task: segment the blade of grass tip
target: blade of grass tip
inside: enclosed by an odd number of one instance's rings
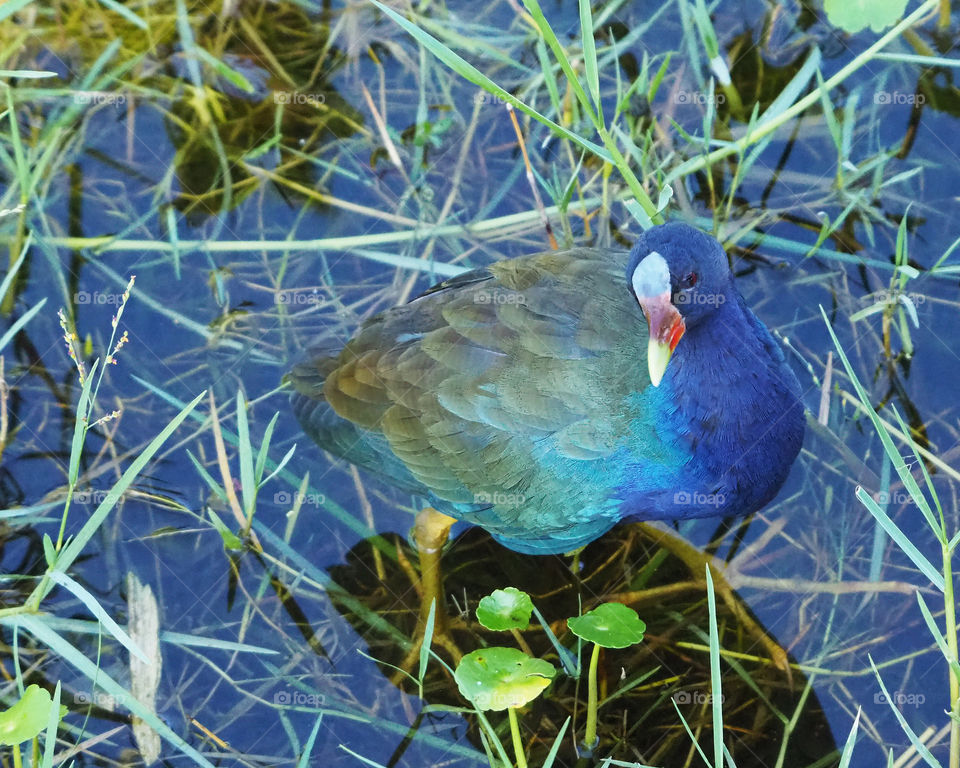
[[[65,572],[79,555],[119,499],[167,439],[180,425],[205,395],[205,390],[186,405],[149,444],[130,465],[73,539],[63,550],[57,559],[57,571]]]
[[[586,77],[588,86],[599,120],[603,122],[602,106],[600,96],[599,77],[593,20],[590,0],[579,0],[579,10],[581,25],[581,43]]]
[[[50,574],[51,580],[67,590],[83,603],[105,629],[132,654],[148,665],[152,662],[132,639],[105,610],[93,596],[81,585],[66,574],[53,570]]]
[[[696,750],[706,765],[710,766],[711,762],[700,746],[694,734],[679,708],[675,699],[671,697],[670,700],[674,706],[683,726]]]
[[[544,762],[541,768],[552,768],[567,729],[571,721],[571,717],[568,716],[559,730]]]
[[[174,274],[178,282],[181,278],[181,260],[179,238],[176,218],[173,205],[167,208],[165,219],[167,232],[169,238],[174,269]]]
[[[288,451],[270,474],[260,482],[258,482],[258,487],[263,486],[280,473],[293,456],[296,450],[297,444],[294,444]]]
[[[213,764],[172,730],[154,713],[150,711],[132,696],[130,692],[119,685],[107,672],[92,661],[83,653],[35,617],[31,616],[18,616],[15,624],[24,628],[38,640],[48,646],[57,656],[89,679],[94,684],[123,705],[130,712],[143,720],[171,745],[190,758],[198,765],[208,768],[214,768]]]
[[[915,565],[926,575],[933,585],[942,592],[945,588],[944,578],[938,571],[873,499],[862,487],[858,486],[856,490],[856,496]]]
[[[312,751],[323,717],[322,711],[318,716],[304,746],[300,759],[297,764],[297,768],[310,768]]]
[[[255,484],[259,487],[261,484],[274,428],[279,416],[279,412],[276,412],[268,424],[261,441],[261,444],[257,456],[254,475]]]
[[[482,728],[486,730],[488,735],[491,739],[504,766],[513,766],[513,761],[507,755],[506,750],[493,727],[482,711],[475,709],[477,716]]]
[[[943,515],[942,506],[925,462],[919,453],[917,445],[912,436],[911,428],[906,424],[896,408],[891,406],[895,418],[901,431],[905,436],[914,457],[913,461],[920,467],[930,496],[937,510],[939,522],[930,518],[928,522],[935,531],[938,527],[944,533],[941,539],[945,538],[946,525]]]
[[[875,529],[868,577],[869,581],[879,581],[882,570],[884,549],[888,538],[882,526],[878,524]],[[889,457],[884,453],[882,461],[879,492],[882,494],[881,498],[888,501],[880,506],[885,512],[888,506],[891,464]],[[870,595],[864,595],[865,601]]]
[[[423,683],[428,667],[431,646],[435,623],[436,600],[432,598],[425,626],[424,633],[420,649],[418,678],[419,696],[423,699]]]
[[[42,768],[52,768],[54,755],[56,750],[58,724],[61,718],[60,708],[61,692],[61,682],[58,681],[53,695],[44,738],[44,750],[41,764]]]
[[[33,233],[30,231],[25,239],[19,256],[10,267],[7,273],[0,284],[0,298],[6,295],[22,264],[25,258],[33,239]]]
[[[858,707],[856,715],[844,746],[838,768],[849,768],[853,753],[857,735],[861,709]]]
[[[713,732],[714,756],[714,765],[718,768],[722,768],[723,762],[723,733],[722,688],[720,670],[719,641],[715,596],[713,583],[709,565],[705,565],[709,615],[710,655],[710,668]]]
[[[125,6],[115,0],[99,0],[100,3],[110,9],[122,16],[133,25],[145,31],[149,29],[148,24],[142,19]]]
[[[187,455],[200,475],[214,494],[218,496],[224,503],[228,503],[227,495],[221,484],[214,479],[194,456],[191,451],[187,448]]]
[[[873,424],[887,454],[890,458],[898,475],[903,482],[911,496],[927,520],[933,519],[932,511],[920,489],[876,412],[870,405],[870,400],[867,394],[855,373],[850,362],[841,346],[824,309],[821,304],[820,312],[843,365],[854,387],[860,402],[864,411]],[[938,537],[942,537],[942,531],[937,531]]]
[[[955,676],[960,680],[960,664],[955,656],[950,653],[946,640],[940,631],[920,592],[918,590],[916,595],[925,621],[941,652]]]
[[[364,764],[372,767],[373,768],[388,768],[381,763],[376,762],[365,757],[352,750],[345,745],[341,743],[337,746],[345,752],[349,754]]]
[[[579,676],[579,671],[577,661],[575,655],[573,654],[561,644],[540,612],[534,604],[533,611],[541,626],[547,635],[557,653],[566,674],[575,679]]]
[[[553,53],[577,99],[595,126],[600,124],[597,116],[590,101],[581,84],[578,76],[571,65],[569,56],[562,46],[543,12],[538,0],[523,0],[523,5],[531,15],[541,35]]]
[[[31,308],[16,320],[11,326],[0,338],[0,350],[4,349],[16,334],[43,308],[47,301],[45,296],[41,301]],[[5,296],[5,292],[0,289],[0,297]]]
[[[902,729],[909,739],[914,748],[932,768],[941,768],[940,763],[935,759],[926,746],[918,737],[911,728],[897,706],[893,698],[891,698],[875,664],[870,653],[868,658],[886,700],[889,705]]]
[[[253,515],[257,489],[254,480],[254,462],[245,402],[242,392],[238,390],[236,398],[236,409],[238,446],[238,457],[240,472],[240,481],[244,515],[246,521],[251,520]]]

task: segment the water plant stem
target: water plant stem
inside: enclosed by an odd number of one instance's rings
[[[958,659],[958,644],[955,603],[952,576],[952,548],[949,542],[941,540],[943,561],[945,620],[946,639],[951,659]],[[960,768],[960,681],[953,669],[948,669],[950,698],[950,741],[949,764],[950,768]]]
[[[592,750],[597,744],[597,714],[598,706],[597,683],[597,674],[600,646],[594,642],[591,656],[588,675],[588,692],[587,717],[584,744],[586,748]]]
[[[511,707],[507,709],[513,746],[516,759],[517,768],[527,768],[527,764],[520,735],[517,713],[516,707]]]

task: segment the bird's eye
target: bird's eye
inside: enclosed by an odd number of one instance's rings
[[[685,289],[691,288],[695,286],[698,280],[698,276],[696,272],[691,272],[686,274],[683,278],[681,282],[681,287]]]

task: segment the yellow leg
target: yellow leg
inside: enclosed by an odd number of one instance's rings
[[[434,630],[435,634],[446,634],[449,623],[445,605],[441,564],[442,550],[448,539],[450,529],[455,519],[429,507],[422,510],[416,517],[413,537],[417,546],[420,565],[421,599],[419,626],[421,631],[425,626],[432,601],[436,603]]]
[[[450,623],[445,604],[441,563],[442,550],[449,537],[450,528],[457,520],[432,508],[425,508],[417,515],[414,527],[413,538],[417,546],[420,565],[420,612],[416,630],[410,650],[400,665],[400,669],[409,672],[418,660],[431,605],[435,603],[434,624],[432,642],[448,651],[456,665],[463,655],[449,635]],[[396,684],[403,678],[402,673],[396,673],[392,679]]]

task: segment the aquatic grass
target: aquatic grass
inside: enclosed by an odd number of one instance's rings
[[[960,531],[952,535],[948,530],[939,496],[907,426],[894,408],[894,414],[912,457],[911,464],[919,465],[927,492],[922,490],[913,473],[894,443],[891,435],[870,404],[870,400],[841,345],[822,307],[820,311],[841,362],[883,446],[885,454],[940,546],[941,562],[938,570],[897,524],[889,517],[862,487],[857,487],[856,496],[888,534],[918,568],[943,595],[945,630],[941,634],[918,590],[917,595],[923,617],[948,667],[950,744],[948,765],[952,768],[960,767],[960,664],[958,660],[958,629],[954,596],[953,553],[960,540]],[[930,766],[940,765],[910,727],[893,702],[871,657],[870,661],[882,690],[901,726],[918,752]]]

